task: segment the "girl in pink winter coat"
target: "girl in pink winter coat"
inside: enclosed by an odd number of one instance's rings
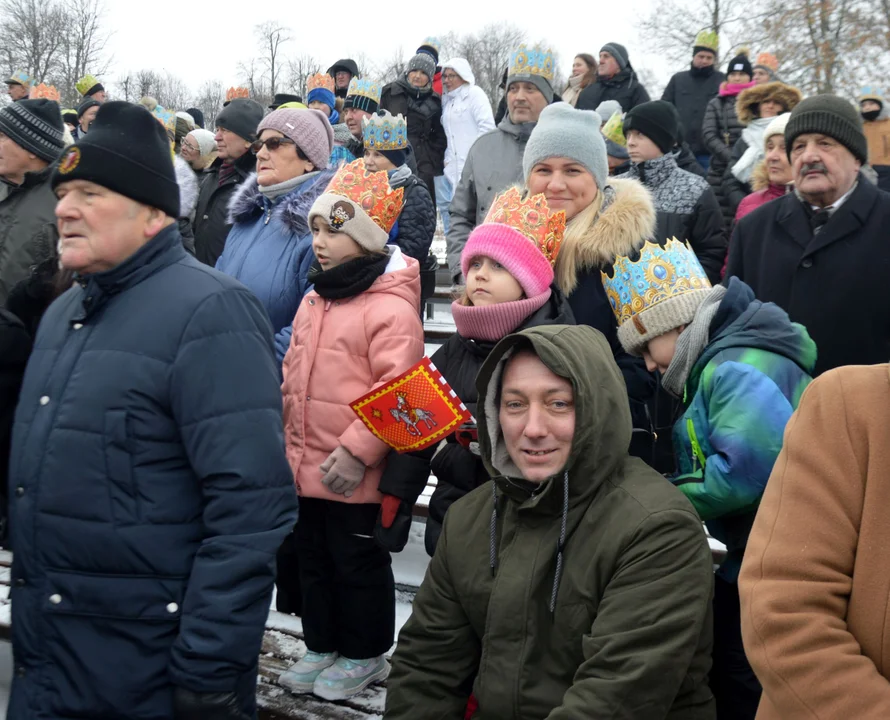
[[[308,275],[315,288],[304,297],[293,324],[293,334],[283,367],[285,446],[300,496],[300,518],[295,532],[303,599],[302,616],[307,655],[280,678],[281,684],[296,693],[312,693],[329,700],[347,700],[390,673],[384,655],[393,643],[395,616],[394,582],[389,554],[377,545],[373,537],[381,498],[378,486],[389,447],[374,436],[351,410],[350,403],[402,373],[421,359],[425,350],[419,312],[420,283],[418,262],[387,243],[388,233],[402,208],[402,190],[392,191],[385,172],[367,173],[362,159],[341,168],[325,192],[316,201],[308,215],[316,259]]]

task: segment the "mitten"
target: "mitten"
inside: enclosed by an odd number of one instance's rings
[[[342,446],[338,446],[321,465],[320,469],[323,474],[321,482],[333,492],[349,498],[362,481],[367,467]]]
[[[383,495],[374,535],[377,542],[381,547],[389,552],[397,553],[402,551],[407,543],[409,537],[412,521],[412,507],[401,499],[391,495]]]
[[[196,693],[181,687],[176,687],[173,696],[173,720],[250,720],[248,716],[240,710],[240,700],[234,692],[226,693]]]

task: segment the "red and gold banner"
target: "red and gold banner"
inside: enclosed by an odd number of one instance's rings
[[[471,414],[429,359],[425,357],[417,364],[394,380],[351,403],[351,407],[373,434],[401,453],[420,450],[440,441],[449,435],[471,418]]]

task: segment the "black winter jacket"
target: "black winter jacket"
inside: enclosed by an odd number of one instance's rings
[[[406,118],[408,126],[408,138],[413,148],[417,166],[417,174],[423,179],[441,176],[444,171],[444,157],[447,146],[447,138],[442,125],[442,104],[441,97],[430,89],[421,90],[413,87],[404,77],[384,87],[381,95],[380,108],[387,110],[393,115],[401,114]]]
[[[711,161],[706,178],[719,202],[724,215],[724,223],[727,228],[731,227],[734,219],[734,213],[731,209],[723,191],[723,182],[726,169],[732,158],[732,149],[741,136],[744,126],[739,120],[736,113],[736,96],[719,96],[708,102],[702,127],[702,138],[707,149],[711,156]]]
[[[436,227],[436,211],[427,187],[414,173],[406,178],[391,177],[391,186],[395,189],[404,187],[404,205],[397,221],[390,233],[390,242],[396,244],[409,256],[419,261],[422,267],[429,254]]]
[[[14,415],[26,366],[31,350],[32,339],[21,320],[8,310],[0,308],[0,541],[9,549],[7,542],[8,520],[8,472],[11,438]]]
[[[431,470],[437,479],[437,485],[430,502],[425,537],[426,552],[433,556],[446,511],[456,501],[489,479],[480,457],[457,442],[453,433],[439,452],[436,445],[422,452],[403,455],[391,453],[379,487],[381,492],[397,496],[413,504],[425,486]],[[478,371],[496,343],[477,341],[462,337],[456,332],[436,351],[431,360],[474,416],[478,418],[476,403],[478,395],[475,382]],[[551,297],[545,305],[529,317],[517,330],[544,325],[575,325],[574,316],[563,293],[554,284]]]
[[[786,311],[792,320],[805,326],[817,346],[816,375],[838,366],[885,363],[890,357],[890,306],[886,294],[887,273],[890,268],[890,245],[887,241],[887,229],[890,225],[890,195],[880,190],[860,174],[856,189],[815,236],[811,226],[811,210],[794,192],[770,201],[741,219],[737,224],[731,240],[726,279],[736,276],[750,286],[758,299],[764,302],[774,302]]]
[[[225,246],[225,242],[232,225],[228,221],[228,205],[235,190],[255,169],[256,157],[249,151],[234,162],[235,171],[221,186],[219,182],[219,170],[223,163],[218,157],[206,172],[206,176],[202,180],[201,189],[196,209],[194,227],[194,241],[196,258],[204,264],[214,267]]]
[[[711,99],[717,96],[721,85],[725,78],[724,74],[712,67],[704,70],[692,69],[674,74],[665,89],[661,99],[674,105],[678,111],[685,134],[685,140],[689,145],[694,155],[708,154],[709,150],[702,137],[702,128],[706,109]]]
[[[595,110],[603,101],[614,100],[620,103],[623,111],[627,112],[638,105],[650,101],[649,93],[639,81],[633,68],[629,65],[627,69],[621,71],[610,79],[598,77],[596,81],[583,90],[579,96],[576,106],[579,110]]]
[[[720,284],[721,272],[726,251],[726,239],[719,204],[707,183],[703,178],[678,168],[674,156],[668,155],[661,158],[633,165],[630,171],[622,177],[639,180],[650,191],[657,213],[656,241],[661,244],[674,237],[681,241],[688,241],[713,284]]]

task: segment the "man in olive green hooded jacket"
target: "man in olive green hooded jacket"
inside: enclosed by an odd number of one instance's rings
[[[632,428],[623,380],[604,336],[587,326],[543,326],[506,337],[491,353],[478,376],[480,453],[493,480],[453,505],[446,517],[436,553],[414,602],[412,615],[400,634],[388,686],[385,720],[462,719],[471,691],[479,703],[473,720],[615,720],[715,720],[714,700],[707,684],[712,642],[711,598],[713,583],[712,561],[703,528],[693,507],[672,484],[627,452]]]

